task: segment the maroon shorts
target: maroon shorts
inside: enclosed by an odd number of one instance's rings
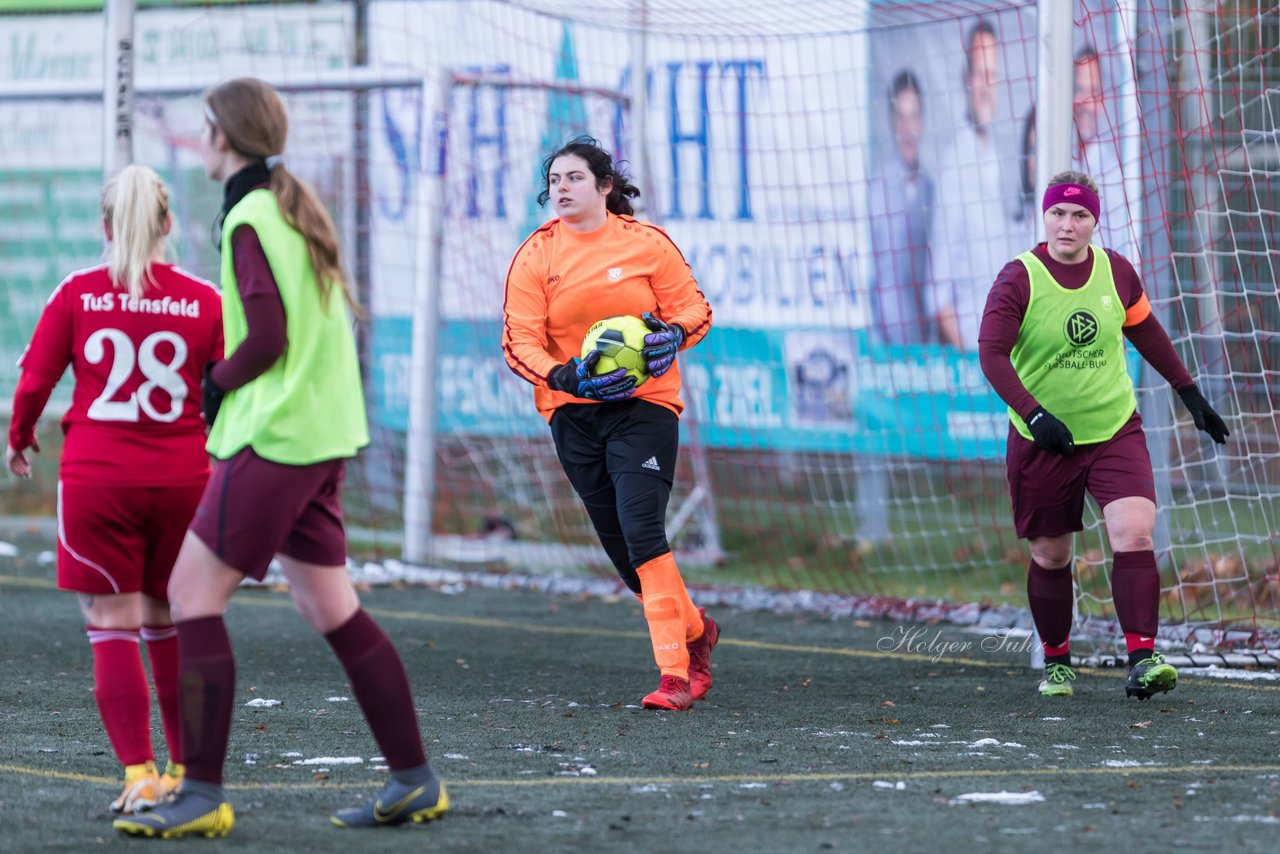
[[[204,484],[156,487],[58,482],[58,550],[57,573],[59,588],[87,594],[102,595],[140,592],[166,603],[168,580],[186,532],[204,488]]]
[[[1142,497],[1155,501],[1153,472],[1140,416],[1136,413],[1106,442],[1078,446],[1069,458],[1048,453],[1010,427],[1007,443],[1007,469],[1016,533],[1019,538],[1051,537],[1083,530],[1084,493],[1090,493],[1102,509],[1117,498]]]
[[[276,463],[260,457],[247,447],[228,459],[215,462],[213,471],[190,528],[226,564],[253,578],[261,581],[276,553],[318,565],[335,566],[346,563],[346,543],[342,517],[341,484],[345,469],[344,460],[339,459],[299,466]]]

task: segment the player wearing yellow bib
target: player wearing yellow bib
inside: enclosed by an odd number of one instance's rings
[[[219,83],[205,95],[201,154],[208,177],[225,183],[221,239],[224,332],[227,358],[205,366],[202,409],[211,428],[207,447],[217,462],[174,565],[169,592],[179,643],[179,715],[186,775],[174,799],[150,811],[115,821],[118,831],[147,837],[226,836],[235,818],[223,783],[223,769],[235,704],[235,661],[223,616],[231,597],[246,577],[262,580],[273,557],[280,561],[297,611],[328,642],[341,663],[391,774],[378,799],[330,816],[338,827],[375,827],[435,819],[448,809],[448,793],[427,762],[405,667],[387,635],[362,608],[347,571],[341,493],[345,462],[369,441],[346,282],[335,227],[313,189],[290,173],[280,159],[287,139],[287,114],[281,97],[261,80],[242,78]]]
[[[1071,695],[1074,679],[1068,642],[1074,605],[1071,566],[1073,533],[1083,529],[1084,493],[1091,493],[1101,509],[1113,554],[1112,595],[1130,658],[1126,694],[1143,699],[1176,687],[1177,673],[1154,648],[1158,625],[1160,580],[1152,542],[1156,511],[1153,473],[1132,383],[1125,369],[1125,339],[1176,389],[1198,427],[1222,445],[1229,434],[1224,422],[1200,393],[1149,304],[1135,269],[1121,254],[1091,246],[1100,206],[1096,183],[1082,172],[1064,172],[1053,177],[1041,203],[1048,240],[1003,267],[989,294],[979,334],[979,355],[985,376],[1010,409],[1007,467],[1016,533],[1028,540],[1031,554],[1027,586],[1030,609],[1045,652],[1046,668],[1040,691],[1043,695]]]

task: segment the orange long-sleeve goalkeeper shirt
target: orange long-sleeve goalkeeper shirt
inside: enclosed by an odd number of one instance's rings
[[[605,224],[593,232],[575,233],[557,219],[543,225],[527,238],[514,257],[507,276],[504,301],[503,353],[512,371],[534,385],[535,407],[548,421],[560,405],[589,402],[549,387],[546,379],[552,370],[578,354],[588,327],[605,316],[651,312],[668,323],[678,324],[687,332],[682,349],[691,347],[705,336],[711,325],[711,309],[681,252],[661,228],[628,216],[608,214]],[[662,405],[679,415],[683,408],[678,362],[662,377],[650,378],[632,396]]]

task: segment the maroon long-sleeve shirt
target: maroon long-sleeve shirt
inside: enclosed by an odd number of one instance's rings
[[[242,224],[232,234],[231,248],[238,292],[244,309],[247,326],[247,336],[229,357],[215,365],[211,372],[212,381],[226,392],[243,386],[267,371],[284,352],[287,344],[286,317],[280,292],[257,234],[251,226]]]
[[[980,327],[978,351],[982,370],[995,391],[1012,409],[1025,419],[1040,405],[1027,389],[1013,368],[1011,356],[1030,299],[1030,282],[1026,267],[1014,259],[1001,270],[989,293]],[[1123,328],[1125,335],[1142,357],[1150,364],[1178,391],[1194,384],[1191,376],[1175,350],[1167,333],[1154,314],[1147,313],[1144,319]],[[1045,243],[1040,243],[1032,251],[1062,287],[1073,290],[1082,287],[1092,274],[1094,249],[1090,248],[1088,259],[1076,264],[1065,264],[1052,259]],[[1143,302],[1144,292],[1140,278],[1130,262],[1122,256],[1110,250],[1106,250],[1110,259],[1117,293],[1128,311]]]

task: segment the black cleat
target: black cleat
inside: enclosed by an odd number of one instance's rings
[[[1157,693],[1172,691],[1176,686],[1178,674],[1176,669],[1165,661],[1161,653],[1153,651],[1150,657],[1144,659],[1130,669],[1126,685],[1126,696],[1145,700]]]

